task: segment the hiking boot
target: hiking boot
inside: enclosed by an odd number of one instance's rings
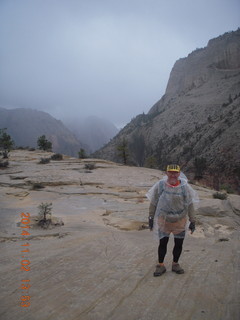
[[[156,265],[156,269],[154,273],[153,274],[154,277],[161,276],[164,272],[165,274],[166,270],[165,266]]]
[[[177,273],[178,274],[183,274],[184,273],[184,269],[181,268],[179,264],[173,264],[172,267],[172,271]]]

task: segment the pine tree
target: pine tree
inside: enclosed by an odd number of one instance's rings
[[[39,137],[37,143],[40,150],[48,151],[52,151],[52,144],[51,142],[47,140],[45,135],[43,135]]]
[[[4,158],[8,158],[8,155],[9,153],[12,149],[14,145],[14,142],[9,134],[6,133],[6,128],[2,129],[0,129],[0,150],[2,150],[3,159]]]

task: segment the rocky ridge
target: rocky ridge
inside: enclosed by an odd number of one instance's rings
[[[210,40],[207,47],[195,50],[185,58],[179,59],[172,69],[165,94],[150,110],[148,114],[137,115],[108,145],[96,152],[94,156],[115,161],[122,161],[116,149],[124,140],[128,142],[129,163],[148,166],[157,167],[164,170],[168,162],[179,162],[192,180],[197,174],[195,164],[196,159],[204,159],[206,166],[201,175],[202,181],[208,185],[217,189],[224,185],[232,188],[239,192],[240,178],[240,133],[239,129],[240,121],[240,30],[222,35],[215,39]]]
[[[0,128],[7,128],[7,132],[13,139],[16,147],[30,147],[37,148],[37,141],[40,136],[45,135],[48,140],[52,142],[52,147],[54,152],[68,154],[73,156],[77,156],[79,149],[85,147],[85,145],[77,139],[71,131],[65,127],[63,123],[59,120],[57,120],[48,113],[36,110],[25,108],[8,109],[0,108]]]
[[[27,108],[22,108],[10,109],[0,108],[0,128],[7,128],[8,135],[10,134],[15,143],[15,147],[24,147],[37,148],[37,141],[40,136],[45,135],[48,140],[52,142],[53,151],[57,153],[61,153],[77,157],[80,149],[84,149],[86,154],[90,153],[101,147],[111,139],[119,130],[109,121],[92,116],[84,120],[78,119],[76,115],[73,120],[66,121],[66,124],[61,121],[56,119],[49,114],[45,112],[40,111]]]

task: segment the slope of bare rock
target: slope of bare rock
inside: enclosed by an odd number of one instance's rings
[[[240,162],[240,135],[239,131],[240,115],[240,94],[239,90],[240,76],[240,29],[233,32],[226,33],[214,39],[210,40],[207,46],[201,49],[197,49],[184,58],[177,60],[171,71],[165,93],[150,109],[148,114],[139,114],[134,118],[106,145],[94,153],[94,157],[106,159],[122,163],[122,158],[116,150],[119,146],[123,146],[123,140],[127,146],[128,154],[127,160],[129,164],[144,165],[164,170],[169,162],[178,162],[191,180],[201,177],[205,185],[219,190],[224,186],[239,193],[240,178],[239,174]]]
[[[0,201],[0,227],[1,269],[0,318],[4,320],[66,320],[150,320],[161,319],[232,320],[239,319],[240,284],[239,271],[240,266],[239,223],[240,196],[229,195],[226,201],[213,199],[214,190],[192,185],[201,198],[197,212],[197,228],[193,235],[188,234],[185,241],[181,262],[186,274],[180,275],[171,272],[171,253],[174,239],[170,239],[166,261],[167,271],[162,277],[154,278],[153,273],[157,259],[157,242],[146,227],[149,203],[145,195],[146,191],[165,174],[157,170],[124,166],[103,160],[91,159],[81,160],[65,156],[63,161],[53,161],[45,165],[38,165],[39,158],[52,154],[19,150],[10,152],[10,165],[8,169],[0,171],[1,186]],[[28,229],[29,235],[22,236],[21,213],[28,213],[34,218],[38,213],[38,205],[43,202],[53,204],[53,216],[63,220],[65,225],[44,229],[35,227]],[[20,299],[24,296],[30,296],[30,307],[22,307]],[[85,163],[95,163],[95,170],[85,170]],[[33,190],[33,183],[42,183],[44,188]],[[25,272],[21,267],[28,262],[31,270]],[[30,283],[30,288],[23,287]]]

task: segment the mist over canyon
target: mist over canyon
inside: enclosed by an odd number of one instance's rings
[[[88,118],[84,122],[73,115],[69,115],[69,121],[65,123],[54,118],[46,112],[23,108],[9,109],[0,108],[0,128],[6,128],[17,146],[26,146],[35,147],[39,136],[45,134],[53,145],[53,151],[76,156],[81,148],[91,157],[100,158],[117,162],[125,162],[119,150],[125,148],[126,163],[135,166],[144,166],[164,170],[168,162],[178,162],[191,179],[199,179],[208,185],[217,189],[224,187],[239,192],[240,170],[240,135],[239,131],[240,117],[240,28],[239,30],[226,33],[209,41],[206,47],[193,51],[185,58],[177,60],[171,71],[165,94],[150,108],[147,114],[143,113],[136,116],[120,131],[108,120],[95,117]]]

